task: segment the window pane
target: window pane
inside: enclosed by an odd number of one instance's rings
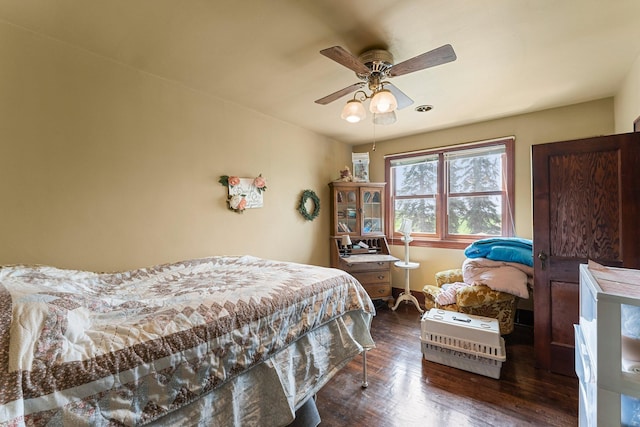
[[[385,176],[389,178],[389,190],[385,195],[388,201],[391,222],[387,231],[391,237],[396,236],[404,218],[412,220],[415,239],[419,245],[439,247],[461,248],[465,243],[478,238],[497,236],[509,236],[514,233],[513,216],[509,211],[509,202],[513,197],[513,185],[514,137],[505,137],[491,140],[389,155],[385,157]]]
[[[448,158],[447,162],[449,182],[449,193],[466,193],[490,191],[500,191],[502,188],[502,153],[493,153],[491,154],[482,154],[474,156]]]
[[[398,166],[394,166],[394,188],[396,196],[427,195],[435,194],[437,190],[437,169],[438,164],[437,157],[432,157],[420,163]]]
[[[434,198],[418,198],[414,199],[410,199],[396,200],[395,205],[395,214],[394,231],[398,231],[402,223],[404,218],[412,220],[412,226],[413,232],[429,234],[434,234],[436,230],[436,203]]]
[[[483,235],[500,236],[502,232],[502,198],[499,196],[477,196],[473,197],[450,197],[448,207],[448,234],[471,235],[479,234]]]

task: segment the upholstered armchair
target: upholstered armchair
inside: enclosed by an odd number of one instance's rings
[[[437,308],[498,319],[501,336],[513,332],[517,300],[516,296],[505,292],[495,291],[484,285],[473,285],[461,287],[455,292],[455,303],[440,305],[435,298],[443,291],[442,286],[446,284],[452,284],[458,282],[463,282],[463,269],[452,269],[439,272],[435,274],[436,285],[427,285],[423,288],[426,309]]]

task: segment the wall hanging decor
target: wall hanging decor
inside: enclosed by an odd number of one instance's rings
[[[312,221],[319,215],[320,209],[320,201],[318,197],[314,191],[308,189],[304,190],[301,196],[299,205],[298,210],[303,217],[308,221]],[[313,210],[309,211],[307,207],[307,203],[310,199],[313,203]]]
[[[353,181],[360,182],[369,182],[369,152],[363,153],[352,153],[353,171]]]
[[[266,180],[261,174],[254,178],[241,178],[237,176],[231,176],[225,175],[221,176],[218,182],[228,188],[227,204],[229,209],[241,214],[245,209],[258,208],[263,207],[263,192],[267,189],[266,184]]]

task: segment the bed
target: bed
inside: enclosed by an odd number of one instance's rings
[[[363,287],[351,275],[336,269],[262,259],[250,256],[232,257],[223,256],[203,258],[117,273],[97,273],[42,266],[0,266],[0,425],[166,425],[275,426],[286,425],[295,419],[295,411],[311,398],[341,368],[358,355],[375,346],[368,329],[376,310]]]

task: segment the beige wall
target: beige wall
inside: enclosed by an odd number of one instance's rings
[[[193,257],[221,254],[251,254],[262,257],[328,265],[329,195],[327,184],[344,164],[350,164],[350,147],[230,103],[0,21],[0,190],[3,198],[0,204],[0,263],[38,263],[93,270],[120,270]],[[638,113],[639,64],[637,60],[615,102],[615,127],[613,98],[382,142],[371,156],[371,180],[384,180],[383,155],[511,135],[516,135],[516,232],[523,237],[532,237],[530,152],[531,144],[611,133]],[[225,208],[225,188],[216,182],[221,174],[251,177],[261,173],[269,180],[263,208],[236,214]],[[411,257],[423,267],[411,272],[412,288],[417,290],[430,281],[437,270],[459,266],[463,259],[462,251],[412,248]],[[296,210],[301,190],[314,189],[322,200],[322,213],[314,222],[305,222]],[[403,287],[403,276],[394,270],[394,286]],[[370,144],[354,148],[355,152],[370,150]],[[401,246],[392,251],[401,257]]]
[[[531,146],[537,144],[614,133],[613,98],[596,101],[495,120],[382,142],[378,142],[376,152],[370,152],[370,173],[372,181],[384,181],[384,155],[457,144],[508,136],[516,136],[516,162],[515,215],[516,233],[519,237],[532,238],[531,161]],[[421,264],[419,269],[411,271],[410,281],[411,289],[418,291],[427,283],[434,283],[433,277],[436,272],[444,269],[459,268],[464,260],[463,250],[410,247],[410,259]],[[393,286],[402,288],[404,284],[404,273],[395,269],[392,274]],[[391,253],[400,258],[404,258],[404,246],[394,245]],[[371,144],[354,147],[354,152],[363,152],[371,149]]]
[[[638,56],[623,82],[615,98],[615,133],[624,133],[633,131],[633,122],[640,117],[640,56]]]
[[[246,109],[28,31],[0,22],[0,225],[0,263],[38,263],[73,268],[107,271],[127,269],[195,257],[223,254],[245,254],[328,266],[329,192],[327,183],[337,176],[339,168],[350,162],[350,147]],[[221,174],[253,177],[261,173],[269,180],[263,208],[237,214],[226,209],[226,189],[217,182]],[[306,222],[296,210],[302,190],[313,189],[321,198],[322,213],[314,222]]]

